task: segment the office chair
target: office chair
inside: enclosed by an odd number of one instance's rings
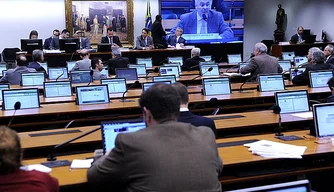
[[[20,52],[21,50],[18,48],[5,48],[2,52],[2,54],[4,62],[6,62],[7,66],[7,69],[13,68],[13,64],[15,63],[16,59],[16,52]]]
[[[274,41],[272,40],[262,40],[261,42],[266,45],[268,49],[267,52],[269,54],[270,54],[272,45],[274,44]]]

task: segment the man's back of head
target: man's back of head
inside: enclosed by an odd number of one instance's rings
[[[83,58],[89,58],[89,51],[86,49],[82,49],[80,52],[80,53],[81,58],[85,59]]]
[[[191,57],[200,56],[200,52],[201,52],[200,48],[193,48],[191,51],[191,56],[193,56]]]
[[[180,104],[182,105],[186,105],[186,107],[188,106],[189,98],[187,87],[181,83],[177,82],[172,85],[178,94],[179,94],[180,98]]]
[[[316,64],[323,64],[325,61],[325,54],[321,51],[315,51],[312,55],[312,62]]]
[[[23,55],[19,55],[16,59],[17,66],[27,66],[28,65],[27,58]]]

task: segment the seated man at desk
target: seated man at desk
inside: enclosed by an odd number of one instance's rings
[[[120,49],[113,49],[112,52],[112,58],[108,60],[108,74],[111,75],[115,75],[115,69],[120,68],[127,68],[129,63],[130,63],[128,58],[127,57],[123,57],[122,58]]]
[[[110,191],[191,191],[195,192],[204,191],[221,191],[221,185],[218,178],[222,171],[223,166],[217,150],[217,146],[214,135],[210,129],[201,127],[196,127],[190,124],[186,123],[177,122],[180,111],[180,97],[176,91],[171,85],[161,83],[152,85],[149,89],[143,92],[139,100],[140,107],[143,111],[143,117],[147,127],[138,131],[124,134],[120,133],[116,136],[115,143],[115,148],[94,162],[87,173],[87,177],[88,183],[97,187],[106,188]]]
[[[76,63],[71,70],[71,71],[86,70],[90,70],[91,64],[91,60],[89,59],[90,55],[88,50],[86,49],[84,49],[80,51],[80,56],[82,60],[77,61]]]
[[[204,62],[205,60],[202,58],[200,58],[200,52],[201,52],[200,48],[193,48],[191,51],[191,58],[188,58],[185,62],[183,66],[182,64],[182,71],[188,71],[195,70],[199,70],[199,64],[200,62]]]
[[[329,88],[330,88],[331,92],[331,94],[327,99],[327,103],[331,103],[334,102],[334,77],[333,77],[329,79],[327,83]]]
[[[261,43],[257,43],[254,47],[254,51],[253,52],[255,56],[251,59],[248,65],[240,69],[240,73],[243,74],[251,73],[251,79],[254,80],[257,78],[257,75],[261,74],[282,73],[283,71],[282,67],[278,64],[278,59],[267,54],[267,47],[265,44]]]
[[[19,85],[21,82],[21,73],[37,72],[36,71],[36,70],[32,68],[28,68],[27,66],[28,66],[27,58],[23,55],[19,55],[16,59],[16,68],[12,69],[9,69],[5,75],[0,79],[0,83],[9,83],[12,85]]]
[[[24,169],[20,169],[21,165],[22,153],[21,148],[20,139],[18,135],[15,131],[3,126],[0,129],[0,182],[0,191],[30,191],[43,192],[41,191],[55,192],[59,191],[59,187],[58,180],[50,176],[49,174],[34,170],[30,171]]]
[[[91,47],[89,39],[84,37],[81,37],[83,33],[81,30],[78,30],[74,33],[73,38],[75,38],[79,39],[80,47],[80,49],[91,49]]]
[[[91,67],[93,71],[93,80],[97,80],[106,79],[107,77],[106,75],[101,73],[102,69],[103,71],[104,66],[103,66],[101,58],[95,57],[91,59]]]
[[[142,30],[142,34],[136,38],[135,50],[136,49],[152,49],[153,47],[153,39],[152,37],[148,35],[149,31],[147,28],[143,28]]]
[[[325,47],[324,52],[326,58],[325,61],[326,64],[334,64],[334,46],[330,44],[329,44]]]
[[[186,41],[182,36],[183,31],[179,26],[178,29],[177,27],[174,35],[170,35],[168,38],[167,43],[168,47],[173,48],[175,48],[178,43],[181,46],[179,47],[184,47],[184,45]]]
[[[50,49],[53,50],[58,50],[59,48],[59,39],[65,39],[70,37],[70,31],[66,29],[64,29],[59,36],[59,38],[53,38],[51,42]]]
[[[204,126],[210,128],[216,136],[216,127],[213,120],[209,118],[204,117],[195,115],[189,111],[188,107],[189,99],[188,91],[186,86],[181,83],[177,82],[173,84],[174,89],[177,91],[180,96],[181,99],[180,100],[181,103],[180,108],[180,114],[178,120],[178,122],[190,123],[191,124],[194,126]]]
[[[114,46],[118,48],[118,47],[122,47],[122,45],[118,36],[114,36],[114,32],[111,27],[107,29],[107,36],[102,37],[101,39],[101,43],[108,43],[113,45],[111,46]]]
[[[43,49],[50,49],[51,43],[54,38],[58,38],[60,34],[58,33],[60,33],[58,29],[54,29],[53,31],[53,35],[50,37],[46,39],[45,39],[43,47]]]
[[[297,29],[297,33],[292,36],[290,40],[290,44],[301,44],[305,42],[305,40],[303,38],[303,34],[304,28],[301,26],[300,25]]]
[[[35,49],[37,50],[33,50],[32,54],[32,58],[33,62],[29,63],[28,68],[33,68],[37,71],[40,72],[44,72],[45,74],[47,73],[45,69],[41,66],[41,64],[44,60],[44,58],[43,51],[41,50]]]

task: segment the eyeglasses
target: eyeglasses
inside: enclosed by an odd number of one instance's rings
[[[210,6],[210,2],[204,3],[205,2],[200,2],[199,5],[201,7],[207,6],[208,8]]]

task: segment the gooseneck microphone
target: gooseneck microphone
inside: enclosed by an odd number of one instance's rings
[[[11,127],[10,126],[12,123],[15,117],[16,111],[20,109],[21,108],[21,104],[18,100],[14,105],[14,110],[13,115],[7,126],[7,127]]]
[[[202,16],[203,20],[207,21],[207,17],[206,14],[202,14]]]
[[[123,102],[134,102],[134,100],[128,100],[125,98],[125,94],[127,93],[129,89],[135,86],[138,86],[140,84],[138,80],[133,83],[135,84],[133,84],[126,89],[123,93],[122,97],[120,101]]]
[[[55,81],[58,81],[59,78],[64,75],[64,70],[62,70],[62,73],[57,77]]]
[[[93,83],[93,77],[94,71],[92,70],[90,70],[90,82],[86,85],[89,86],[92,81]]]
[[[281,113],[281,107],[280,109],[279,105],[274,105],[273,107],[273,111],[274,113],[279,115],[279,119],[277,131],[275,134],[275,136],[282,136],[285,135],[281,133],[282,129],[281,122],[281,116],[280,111]]]
[[[242,92],[243,91],[242,87],[245,86],[243,85],[250,81],[254,79],[256,76],[254,76],[247,79],[247,80],[242,83],[239,89],[239,92]]]
[[[190,80],[186,83],[186,86],[188,86],[190,82],[191,82],[202,76],[208,72],[211,72],[213,69],[213,67],[208,68],[203,74],[197,76]]]

